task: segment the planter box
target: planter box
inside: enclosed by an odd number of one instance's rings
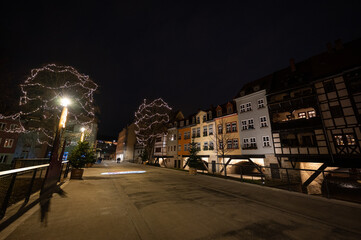
[[[84,170],[85,169],[72,169],[71,172],[71,178],[69,179],[82,179],[83,174]]]

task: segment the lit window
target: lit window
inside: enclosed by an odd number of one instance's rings
[[[355,138],[353,134],[346,134],[345,137],[346,135],[347,145],[356,145],[356,143]]]
[[[265,107],[264,103],[264,99],[259,99],[258,102],[258,108],[264,108]]]
[[[260,127],[267,127],[268,126],[267,121],[267,120],[266,116],[262,116],[261,118],[260,116]]]
[[[308,111],[308,117],[311,118],[316,117],[316,113],[315,110],[311,110],[313,111]]]
[[[298,118],[306,118],[306,113],[305,112],[302,112],[298,113]]]
[[[334,138],[336,142],[336,145],[341,146],[345,145],[344,140],[342,135],[335,135]]]
[[[4,143],[4,147],[7,148],[11,148],[13,145],[14,139],[6,139]]]

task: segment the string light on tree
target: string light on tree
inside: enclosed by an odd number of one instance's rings
[[[21,111],[8,116],[0,115],[0,119],[8,119],[17,120],[19,124],[18,128],[14,129],[6,129],[6,131],[13,132],[22,133],[36,132],[38,136],[38,142],[50,145],[53,140],[54,132],[54,123],[58,121],[64,105],[69,105],[67,114],[68,122],[75,124],[87,125],[93,122],[95,118],[95,113],[94,100],[93,96],[98,87],[88,76],[80,73],[74,68],[70,66],[64,66],[53,64],[48,64],[40,68],[32,69],[30,74],[22,85],[20,84],[22,95],[20,98],[19,104]],[[36,119],[41,121],[41,126],[35,126],[28,127],[25,120]]]

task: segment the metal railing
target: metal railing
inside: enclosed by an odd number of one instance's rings
[[[356,202],[361,202],[361,169],[353,169],[353,171],[331,170],[291,168],[286,168],[267,166],[261,166],[256,164],[248,163],[244,165],[236,164],[228,164],[226,172],[224,169],[224,164],[211,162],[205,170],[198,170],[198,172],[215,175],[222,176],[229,178],[239,179],[241,181],[272,187],[283,189],[291,191],[307,193],[317,195],[321,195],[328,198],[333,198]]]
[[[7,209],[10,205],[14,204],[23,200],[23,204],[20,206],[19,210],[23,208],[27,205],[32,194],[42,189],[47,169],[48,171],[49,164],[43,164],[41,165],[33,166],[22,168],[8,170],[0,172],[0,220],[4,218]],[[68,175],[70,165],[68,161],[62,161],[61,172],[58,181],[63,181]]]

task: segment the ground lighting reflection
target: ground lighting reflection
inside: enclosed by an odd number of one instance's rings
[[[115,175],[130,174],[135,174],[144,173],[147,171],[123,171],[121,172],[105,172],[100,174],[103,175]]]

